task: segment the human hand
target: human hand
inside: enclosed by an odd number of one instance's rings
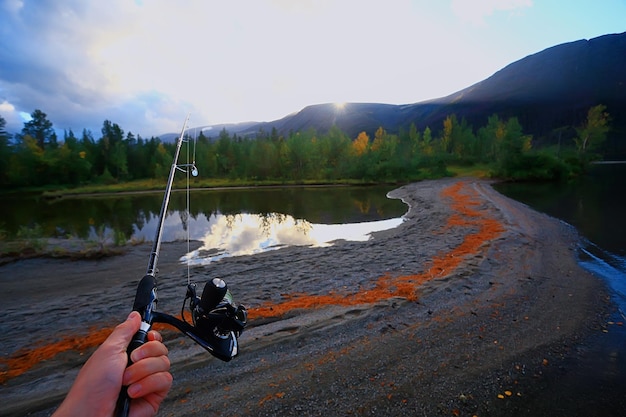
[[[128,359],[126,350],[133,336],[140,329],[141,319],[139,313],[133,311],[125,321],[117,326],[111,334],[93,354],[82,368],[64,401],[52,417],[90,416],[113,417],[115,410],[116,402],[123,385],[127,387],[127,391],[131,399],[130,417],[150,417],[155,415],[159,407],[172,385],[172,376],[169,372],[170,363],[167,356],[168,352],[159,333],[155,331],[148,332],[148,341],[131,353],[132,365],[127,367]]]

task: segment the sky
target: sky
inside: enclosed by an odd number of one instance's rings
[[[0,114],[7,122],[6,130],[16,134],[36,109],[45,112],[57,131],[72,130],[78,136],[87,128],[98,140],[105,119],[118,124],[124,131],[147,138],[181,130],[186,114],[190,114],[190,126],[276,120],[314,104],[355,102],[408,104],[446,96],[483,80],[513,62],[558,44],[626,31],[626,0],[192,0],[0,0]]]

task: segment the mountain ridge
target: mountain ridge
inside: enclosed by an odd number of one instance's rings
[[[223,129],[238,136],[251,137],[262,130],[268,133],[273,129],[283,136],[291,132],[314,129],[323,134],[335,125],[354,139],[362,130],[371,135],[381,126],[392,134],[408,128],[413,122],[420,131],[428,126],[434,131],[440,131],[444,118],[455,113],[458,119],[464,119],[476,129],[485,125],[489,116],[497,114],[502,118],[517,117],[527,133],[532,134],[536,143],[548,144],[555,140],[557,130],[565,126],[576,127],[584,123],[588,109],[596,104],[605,104],[612,119],[612,129],[606,146],[610,154],[626,158],[626,141],[620,141],[620,137],[626,136],[626,32],[619,34],[609,34],[589,39],[578,40],[550,47],[511,63],[485,79],[447,96],[410,104],[346,103],[342,108],[330,103],[309,105],[301,110],[274,121],[214,126],[209,137],[216,137]],[[566,134],[572,136],[575,132],[571,127]]]

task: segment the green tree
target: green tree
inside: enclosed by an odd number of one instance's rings
[[[233,143],[228,132],[224,128],[220,133],[218,137],[215,156],[216,160],[218,176],[227,176],[233,172],[236,163],[235,154],[233,147]]]
[[[499,121],[495,131],[496,137],[496,175],[501,177],[522,179],[530,177],[531,160],[528,156],[531,149],[531,136],[524,135],[522,126],[516,117],[512,117],[505,122]]]
[[[420,144],[421,153],[422,153],[427,156],[432,156],[434,151],[433,144],[432,132],[430,128],[427,126],[424,130]]]
[[[144,141],[139,135],[136,139],[130,132],[126,139],[127,147],[127,163],[128,175],[130,179],[148,178],[151,176],[149,165],[150,157],[145,152],[147,146],[145,146]]]
[[[9,134],[5,131],[6,121],[0,114],[0,185],[8,185],[9,183],[8,173],[9,165],[12,153],[9,141]]]
[[[151,164],[154,168],[153,173],[154,178],[160,179],[167,178],[169,174],[172,162],[173,156],[169,154],[163,143],[158,143],[155,152],[152,157]]]
[[[98,145],[94,139],[91,131],[87,129],[83,129],[80,141],[80,147],[84,153],[80,156],[90,164],[90,175],[91,179],[95,178],[98,174],[102,172],[104,168],[102,156],[100,154]]]
[[[258,139],[250,143],[250,150],[249,175],[255,178],[263,180],[277,177],[277,169],[279,157],[278,150],[269,139]]]
[[[410,152],[412,157],[416,156],[421,152],[420,146],[421,136],[415,124],[416,123],[411,123],[409,128],[408,137],[410,145]]]
[[[486,162],[494,162],[501,158],[501,152],[506,133],[506,127],[504,122],[499,119],[498,115],[494,114],[488,118],[488,121],[486,126],[480,128],[478,132],[478,142],[477,149],[482,150],[482,160]]]
[[[308,130],[304,132],[298,132],[291,134],[287,140],[287,145],[288,165],[291,179],[300,180],[307,178],[312,168],[312,156],[314,155],[313,148],[313,143],[316,133],[314,130]]]
[[[47,119],[47,115],[37,108],[31,115],[31,120],[25,122],[22,131],[22,135],[28,135],[35,139],[38,146],[43,150],[46,146],[57,147],[57,138],[53,128],[53,123]]]
[[[83,151],[81,144],[75,136],[72,130],[64,132],[64,141],[58,146],[53,148],[49,147],[43,150],[42,161],[42,168],[41,172],[44,177],[43,183],[48,184],[77,184],[88,180],[90,172],[91,165],[86,159],[86,152]]]
[[[127,145],[123,142],[117,142],[113,147],[111,154],[110,161],[110,166],[114,174],[116,179],[120,180],[126,178],[128,173],[127,152]]]
[[[127,145],[124,141],[124,133],[119,125],[108,120],[104,120],[102,130],[102,137],[100,142],[100,146],[105,168],[116,180],[125,179],[128,171],[127,158]]]
[[[340,178],[347,176],[347,172],[349,161],[352,143],[349,137],[336,126],[334,124],[329,130],[327,134],[320,137],[318,141],[318,151],[324,164],[320,170],[322,177],[328,180]]]
[[[375,133],[374,141],[371,146],[371,155],[374,165],[375,173],[374,171],[375,178],[384,178],[389,179],[403,175],[400,172],[402,164],[400,158],[396,158],[397,154],[396,152],[398,145],[398,136],[389,134],[380,126]]]
[[[586,121],[584,125],[577,129],[577,136],[574,140],[576,145],[577,150],[580,155],[584,155],[597,149],[601,143],[603,143],[610,128],[610,116],[606,111],[606,106],[602,104],[589,108]]]
[[[217,176],[217,165],[215,145],[211,143],[209,139],[205,136],[202,130],[198,136],[196,147],[196,165],[200,175],[204,178],[212,178]]]
[[[278,141],[275,145],[277,149],[278,157],[277,167],[278,177],[285,180],[288,176],[289,168],[289,150],[285,138],[281,136]]]
[[[10,183],[17,186],[31,186],[44,184],[51,179],[46,177],[46,169],[44,161],[44,150],[38,146],[36,139],[29,135],[20,135],[9,165],[8,175]]]
[[[440,142],[440,148],[442,152],[447,153],[451,153],[453,140],[453,131],[456,124],[456,116],[454,115],[450,116],[449,114],[443,122],[443,129],[442,136]]]
[[[458,158],[470,158],[473,154],[473,149],[475,145],[475,138],[472,129],[463,118],[459,124],[457,116],[453,114],[448,116],[447,116],[443,123],[443,131],[440,144],[442,152],[450,154]]]

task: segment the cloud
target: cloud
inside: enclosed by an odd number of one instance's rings
[[[186,113],[191,112],[200,120],[207,115],[201,110],[203,103],[212,102],[231,110],[245,104],[247,95],[242,93],[256,89],[248,80],[254,79],[254,64],[262,62],[261,45],[256,45],[256,55],[244,56],[249,47],[238,34],[252,23],[245,20],[226,18],[240,14],[236,6],[212,2],[188,2],[177,4],[159,0],[143,3],[132,3],[120,0],[101,2],[65,1],[41,2],[31,1],[8,1],[1,4],[6,12],[0,19],[3,38],[11,40],[0,45],[0,99],[14,104],[13,111],[32,112],[36,107],[45,111],[58,129],[83,129],[98,130],[104,119],[110,119],[127,129],[150,135],[166,132],[174,126],[177,132]],[[229,81],[239,74],[241,88]],[[15,117],[5,115],[5,119],[15,121]],[[253,57],[252,66],[246,62]],[[261,88],[264,80],[258,79]]]
[[[332,2],[306,2],[295,4],[282,1],[255,1],[239,3],[215,1],[170,2],[163,0],[135,3],[119,0],[103,2],[86,2],[79,0],[39,1],[3,2],[7,13],[0,19],[7,41],[0,49],[0,98],[12,103],[16,111],[31,112],[37,108],[46,112],[57,129],[98,130],[104,119],[112,120],[124,128],[144,135],[156,135],[172,129],[177,132],[185,114],[191,112],[196,120],[208,123],[266,120],[281,117],[308,104],[332,100],[332,86],[342,79],[362,79],[363,86],[369,75],[365,63],[358,62],[359,55],[364,57],[369,53],[367,45],[376,46],[381,42],[363,26],[345,31],[346,12],[372,21],[371,8],[360,7],[351,12],[354,2],[343,3],[340,10],[332,9]],[[356,70],[345,65],[345,57],[352,57]],[[321,88],[306,89],[313,84]]]
[[[398,0],[391,2],[366,2],[359,0],[326,0],[318,1],[256,0],[232,2],[217,0],[191,0],[180,2],[165,0],[136,1],[118,0],[97,1],[71,0],[40,1],[34,0],[4,0],[0,17],[0,101],[10,103],[16,112],[44,111],[57,129],[92,130],[96,137],[105,119],[144,137],[179,131],[186,114],[191,113],[191,126],[231,122],[275,120],[311,104],[330,102],[376,102],[400,104],[440,97],[468,86],[491,74],[509,61],[504,53],[493,54],[499,61],[488,57],[471,45],[471,37],[461,31],[448,3],[419,0]],[[525,2],[471,2],[477,7],[469,8],[457,0],[452,3],[454,13],[475,19],[497,11],[526,7]],[[16,132],[22,129],[18,117],[2,114]]]
[[[11,104],[5,100],[1,103],[0,104],[0,112],[8,112],[10,113],[14,111],[15,109],[15,107]]]
[[[0,18],[3,34],[9,42],[3,42],[0,48],[0,60],[3,64],[0,70],[0,99],[9,100],[14,106],[15,110],[30,113],[37,108],[46,112],[58,128],[72,128],[72,120],[85,120],[89,125],[84,127],[96,126],[95,110],[113,102],[107,94],[108,87],[106,78],[89,54],[89,45],[97,39],[97,31],[89,30],[95,21],[101,22],[102,28],[111,27],[107,21],[113,21],[113,17],[101,10],[87,8],[86,3],[79,1],[38,2],[32,1],[21,1],[19,8],[9,3],[4,3],[5,10],[11,10]]]
[[[451,8],[455,15],[462,20],[469,22],[475,25],[481,26],[485,24],[484,19],[489,16],[498,11],[508,11],[512,13],[515,11],[533,6],[532,0],[451,0]]]
[[[9,127],[14,127],[21,126],[22,121],[19,116],[18,112],[16,112],[15,106],[8,102],[5,100],[0,103],[0,115],[5,119],[7,126],[5,129],[8,132],[12,132],[18,129],[8,128]]]

